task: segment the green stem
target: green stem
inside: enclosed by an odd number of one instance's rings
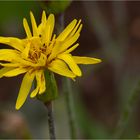
[[[46,104],[45,102],[46,109],[47,107],[48,115],[48,122],[49,128],[50,140],[55,140],[56,139],[55,132],[54,120],[52,106],[52,102],[47,102]]]
[[[139,81],[137,86],[128,99],[128,100],[124,109],[123,110],[122,114],[119,121],[118,120],[118,124],[115,130],[114,137],[115,138],[122,138],[123,134],[124,131],[126,127],[130,117],[131,117],[132,113],[139,98],[140,94],[140,83]]]
[[[66,97],[65,95],[66,99],[66,104],[68,115],[70,129],[70,133],[71,139],[76,139],[76,125],[75,121],[76,123],[74,115],[73,97],[72,94],[73,94],[72,91],[71,83],[70,79],[66,78],[65,77],[65,81],[64,81],[66,86],[65,87],[66,91],[65,92]]]
[[[75,123],[76,125],[75,121],[76,123],[74,115],[73,98],[72,95],[72,89],[70,79],[66,78],[65,78],[64,82],[63,86],[64,84],[65,92],[64,90],[66,97],[66,104],[68,115],[70,129],[70,133],[71,139],[76,139],[76,127]],[[60,13],[59,20],[59,27],[57,31],[58,33],[64,29],[64,13],[62,13],[61,15]]]

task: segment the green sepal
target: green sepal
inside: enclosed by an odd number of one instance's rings
[[[56,99],[58,97],[58,93],[56,81],[53,73],[47,70],[46,70],[44,74],[45,74],[46,86],[46,90],[43,94],[39,95],[38,93],[37,98],[45,103],[49,102]]]

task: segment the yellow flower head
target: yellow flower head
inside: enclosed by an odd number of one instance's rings
[[[33,33],[32,34],[27,21],[24,17],[23,21],[23,25],[27,36],[25,39],[21,39],[12,37],[0,37],[0,43],[8,45],[12,47],[12,49],[0,49],[0,61],[1,61],[0,65],[4,67],[0,71],[0,78],[4,76],[6,77],[10,77],[25,73],[22,82],[17,100],[16,105],[16,109],[18,109],[22,106],[26,99],[30,91],[34,78],[37,82],[37,85],[30,95],[30,97],[34,97],[38,94],[43,94],[46,89],[46,85],[44,73],[45,69],[47,69],[53,72],[73,79],[77,76],[81,76],[82,74],[80,69],[77,64],[96,64],[102,61],[99,59],[86,57],[74,56],[71,55],[71,52],[78,47],[78,43],[74,44],[80,36],[80,32],[82,28],[81,20],[77,21],[75,18],[62,32],[57,38],[55,34],[53,35],[54,26],[55,22],[54,15],[51,13],[47,19],[46,16],[45,11],[43,11],[41,21],[41,23],[37,26],[34,16],[31,11],[30,14],[32,29]]]

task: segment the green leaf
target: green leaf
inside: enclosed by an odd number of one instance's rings
[[[46,90],[43,94],[39,95],[37,95],[37,98],[45,103],[48,102],[49,102],[56,99],[58,97],[58,93],[56,81],[53,73],[47,70],[46,69],[45,74],[46,86]]]
[[[49,15],[51,13],[58,14],[64,12],[70,4],[71,2],[71,0],[66,0],[64,1],[50,1],[46,4],[45,2],[42,3],[42,7],[46,9],[46,11]]]

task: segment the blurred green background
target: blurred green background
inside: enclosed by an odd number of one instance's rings
[[[91,56],[94,57],[101,58],[103,62],[97,65],[81,66],[83,72],[83,76],[76,79],[76,83],[72,81],[72,92],[77,132],[77,137],[80,139],[105,139],[114,138],[114,131],[118,131],[119,120],[123,110],[126,106],[128,100],[134,92],[136,87],[139,87],[140,55],[140,2],[122,1],[106,1],[102,2],[96,1],[28,1],[0,1],[0,36],[12,36],[22,38],[26,37],[25,34],[22,23],[23,18],[26,17],[30,23],[29,12],[32,10],[39,25],[42,10],[45,9],[47,13],[54,13],[56,17],[56,30],[62,30],[59,24],[61,18],[64,16],[64,27],[74,19],[82,19],[83,27],[79,41],[80,45],[72,54],[79,55]],[[46,109],[40,101],[28,98],[23,107],[17,112],[14,107],[17,95],[23,75],[13,78],[4,78],[0,79],[0,138],[34,138],[38,139],[43,138],[49,138],[47,123],[47,116]],[[54,111],[56,126],[56,136],[60,139],[69,139],[70,137],[67,111],[64,91],[66,87],[63,83],[61,76],[55,75],[58,84],[60,97],[54,101]],[[121,125],[121,135],[115,136],[117,138],[138,138],[140,134],[140,127],[139,122],[140,113],[139,108],[140,104],[138,94],[126,111],[126,117],[129,112],[131,116],[122,122],[127,122]],[[1,44],[0,47],[8,47]]]

